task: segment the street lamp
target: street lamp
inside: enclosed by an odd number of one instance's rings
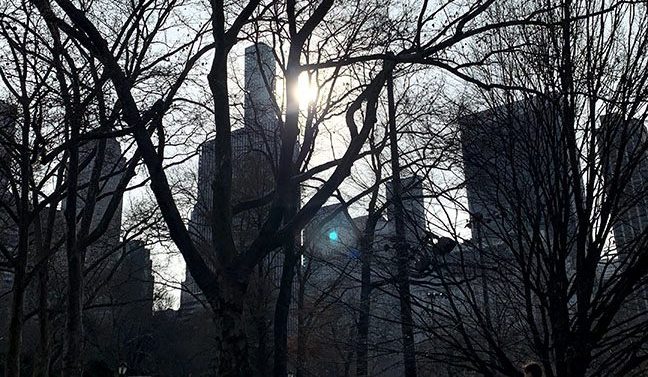
[[[118,375],[121,376],[125,376],[127,369],[127,365],[125,362],[121,362],[118,367]]]

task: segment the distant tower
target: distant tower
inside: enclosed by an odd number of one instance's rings
[[[498,242],[513,231],[519,231],[525,227],[544,230],[547,212],[546,201],[542,188],[549,189],[553,186],[553,177],[564,172],[557,171],[556,167],[565,166],[559,161],[555,161],[555,152],[560,150],[561,123],[558,108],[550,101],[539,96],[504,105],[480,112],[468,115],[459,119],[463,157],[465,184],[469,212],[473,218],[473,231],[478,230],[472,235],[489,242]],[[564,205],[573,205],[573,197],[560,199],[572,203]]]
[[[404,219],[406,232],[405,239],[409,242],[416,242],[421,239],[425,234],[426,226],[426,220],[424,208],[424,203],[422,179],[415,175],[401,178],[402,193],[401,196],[403,208]],[[395,218],[394,211],[394,204],[390,203],[388,210],[388,219],[392,224]],[[387,186],[387,199],[391,200],[393,196],[393,182]]]
[[[620,199],[618,207],[623,209],[613,226],[613,230],[618,253],[623,254],[630,252],[630,250],[643,234],[648,226],[648,151],[646,151],[648,137],[645,125],[640,120],[634,119],[624,120],[620,115],[612,114],[603,117],[601,131],[599,139],[602,149],[602,157],[605,161],[605,179],[610,182],[607,186],[613,185],[615,189],[622,188]],[[619,172],[616,176],[617,167]]]
[[[245,88],[244,127],[234,130],[231,135],[233,171],[232,179],[233,183],[232,198],[235,203],[259,197],[271,190],[274,184],[273,168],[276,163],[280,144],[280,135],[274,103],[275,73],[275,58],[272,48],[260,42],[245,49]],[[209,140],[203,144],[199,158],[197,200],[192,212],[189,227],[194,241],[199,249],[204,249],[206,255],[217,251],[208,250],[213,247],[211,224],[213,199],[211,186],[214,175],[215,151],[215,140]],[[237,247],[246,248],[257,233],[267,212],[266,206],[239,214],[233,218],[234,241]],[[191,309],[197,306],[196,296],[200,295],[199,288],[187,269],[184,285],[184,290],[181,294],[181,309]]]
[[[120,144],[116,139],[111,137],[101,140],[91,140],[79,146],[79,161],[77,203],[77,220],[81,213],[87,206],[89,185],[92,179],[93,172],[98,169],[101,162],[97,193],[89,230],[91,234],[99,225],[102,218],[107,212],[109,204],[113,198],[118,185],[125,171],[125,160],[122,156]],[[110,284],[106,284],[112,277],[112,270],[119,262],[122,253],[119,247],[120,243],[122,208],[122,202],[120,198],[118,206],[110,219],[108,226],[100,237],[87,246],[85,257],[85,278],[88,291],[94,291],[93,303],[98,306],[88,312],[88,321],[97,325],[108,323],[112,291]],[[61,204],[64,214],[67,203],[64,199]],[[103,151],[99,148],[102,142],[106,142]],[[65,220],[61,219],[61,223],[65,225]]]
[[[106,138],[103,153],[99,148],[101,140],[91,140],[79,146],[77,206],[77,220],[87,205],[89,185],[92,179],[93,172],[99,168],[100,161],[102,160],[98,183],[98,191],[95,197],[95,203],[92,215],[89,232],[94,232],[106,212],[125,169],[125,160],[122,156],[119,142],[113,138]],[[98,324],[103,323],[110,311],[111,291],[109,284],[105,284],[111,277],[111,270],[118,263],[121,253],[119,249],[121,225],[122,203],[120,199],[117,208],[111,218],[107,228],[100,237],[87,246],[85,257],[85,265],[88,269],[85,273],[85,280],[89,290],[95,291],[93,302],[98,306],[89,312],[89,321]],[[67,199],[61,201],[61,209],[64,214],[67,204]],[[61,218],[61,225],[65,225],[65,220]]]
[[[136,319],[139,322],[145,322],[150,321],[152,314],[152,307],[154,296],[154,289],[152,267],[152,262],[150,258],[150,251],[146,246],[144,242],[140,240],[130,240],[124,244],[124,257],[122,262],[116,271],[115,277],[111,280],[113,300],[119,304],[114,310],[132,321]]]
[[[110,202],[114,196],[116,191],[125,171],[126,164],[125,159],[122,155],[120,143],[113,137],[105,139],[105,148],[103,154],[103,161],[99,183],[99,193],[92,218],[91,229],[95,228],[103,217],[107,210]],[[79,174],[79,202],[76,206],[80,209],[84,208],[87,192],[87,188],[91,178],[92,173],[98,163],[99,143],[97,140],[86,144],[80,148],[79,155],[82,168]],[[110,225],[103,237],[113,246],[118,244],[120,234],[122,211],[122,201],[120,200],[117,208],[111,219]],[[109,242],[106,238],[110,238]]]
[[[260,43],[245,48],[245,105],[244,110],[245,126],[256,129],[275,130],[277,123],[277,118],[274,103],[275,74],[276,76],[275,59],[273,49],[266,44]]]
[[[90,226],[91,233],[97,227],[107,210],[125,170],[126,163],[121,151],[120,143],[114,138],[106,138],[103,153],[99,149],[100,142],[96,139],[79,146],[79,163],[77,209],[77,213],[81,213],[86,206],[87,194],[93,172],[100,162],[100,156],[103,160],[98,185],[98,192]],[[122,200],[112,216],[108,227],[99,239],[89,246],[87,254],[87,262],[92,263],[95,259],[100,258],[107,253],[113,251],[116,259],[118,254],[114,248],[119,244],[120,240],[122,209]],[[62,210],[66,209],[66,201],[62,200]]]

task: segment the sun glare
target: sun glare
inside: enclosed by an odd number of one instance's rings
[[[309,81],[309,75],[304,71],[299,77],[296,92],[301,108],[306,108],[310,104],[314,102],[317,98],[317,88],[314,84]]]

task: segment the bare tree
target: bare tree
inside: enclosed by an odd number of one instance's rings
[[[40,285],[39,295],[41,303],[46,304],[47,262],[56,247],[52,243],[53,216],[61,195],[59,183],[52,194],[44,193],[47,182],[60,171],[65,158],[45,166],[39,166],[36,162],[44,152],[46,141],[60,138],[60,133],[45,126],[51,115],[43,109],[52,100],[51,91],[46,82],[52,75],[40,57],[48,52],[38,37],[39,25],[29,19],[30,7],[22,6],[7,8],[7,12],[2,18],[2,38],[7,44],[3,52],[11,56],[0,71],[0,75],[8,96],[18,107],[3,102],[2,153],[2,206],[3,228],[2,255],[13,276],[9,339],[5,373],[9,376],[18,376],[20,372],[23,328],[25,317],[25,297],[29,282],[38,273]],[[45,322],[41,328],[43,340],[47,338],[48,329]],[[46,348],[42,348],[40,356],[43,364],[47,358]]]
[[[533,22],[533,16],[526,15],[506,21],[484,22],[480,17],[496,2],[488,1],[456,8],[447,3],[431,10],[425,2],[417,12],[401,12],[394,18],[377,4],[357,2],[356,7],[369,5],[357,24],[364,30],[346,33],[345,25],[332,22],[339,16],[350,21],[347,5],[328,0],[319,3],[294,1],[262,3],[256,0],[240,5],[216,1],[209,4],[208,28],[198,22],[187,43],[167,48],[158,56],[152,45],[166,36],[163,31],[173,15],[181,15],[173,3],[155,2],[128,7],[127,17],[118,19],[117,31],[100,23],[102,7],[91,4],[78,5],[68,0],[34,1],[53,36],[60,32],[72,40],[80,55],[98,64],[101,72],[98,88],[107,88],[115,96],[115,113],[124,125],[115,131],[134,140],[150,177],[151,187],[173,240],[182,254],[193,277],[204,294],[213,312],[217,330],[218,360],[216,372],[220,375],[250,375],[249,350],[243,317],[244,302],[254,268],[274,250],[285,245],[292,251],[291,241],[348,176],[375,124],[381,92],[389,74],[397,64],[423,63],[456,73],[456,67],[448,65],[445,54],[462,42],[477,35],[505,27]],[[286,45],[280,52],[286,54],[284,74],[287,89],[285,110],[277,112],[281,132],[273,190],[267,203],[269,207],[257,234],[244,248],[236,246],[234,231],[235,205],[234,201],[232,127],[228,56],[238,43],[252,18],[261,20],[272,9],[280,9],[285,23]],[[209,87],[215,128],[213,194],[210,249],[206,252],[197,247],[185,225],[164,169],[165,155],[165,137],[170,126],[167,115],[178,93],[197,64],[208,52],[211,57],[211,66],[206,81]],[[300,72],[333,70],[331,77],[340,77],[336,67],[365,68],[370,72],[367,80],[351,90],[341,90],[348,100],[339,114],[344,114],[350,138],[342,157],[314,167],[304,163],[310,157],[316,133],[305,132],[305,142],[295,162],[295,146],[300,133],[299,98],[293,88],[297,86]],[[140,90],[148,93],[142,70],[148,69],[173,56],[181,56],[180,69],[145,99]],[[298,209],[293,201],[301,182],[320,179],[316,175],[324,172],[328,174],[311,197]],[[323,52],[330,48],[331,59],[310,64],[302,63],[311,37]],[[78,331],[70,331],[69,375],[79,375],[78,360],[79,348],[74,344]],[[73,210],[68,209],[68,250],[72,263],[79,255],[74,229],[70,225]],[[77,303],[70,302],[72,312],[69,330],[79,329]],[[139,65],[128,58],[133,54],[150,58]],[[130,50],[129,42],[140,39],[144,42],[134,51]],[[204,30],[209,30],[211,41],[201,45]],[[362,126],[356,125],[358,114],[363,108],[365,112]],[[71,159],[75,160],[75,144],[67,145]],[[445,17],[445,7],[453,7],[455,14]],[[285,371],[278,358],[277,372],[282,375]],[[368,17],[383,23],[363,23]],[[277,35],[271,32],[261,37],[271,39]],[[288,264],[285,277],[292,276]],[[70,206],[74,205],[73,196],[68,196]]]
[[[543,15],[544,25],[512,33],[500,32],[481,41],[512,53],[485,57],[484,64],[471,70],[480,87],[497,86],[510,90],[493,91],[474,98],[485,104],[487,110],[469,115],[464,111],[460,119],[468,206],[473,238],[454,256],[438,261],[448,267],[438,271],[444,297],[430,313],[437,319],[426,328],[441,350],[429,356],[486,375],[521,376],[519,364],[529,358],[541,361],[548,376],[638,375],[645,358],[645,309],[641,305],[646,276],[645,229],[641,224],[645,191],[634,184],[643,174],[645,155],[645,53],[641,50],[646,42],[644,14],[636,12],[638,5],[609,2],[562,2],[538,5],[550,10]],[[500,11],[517,12],[508,7]]]

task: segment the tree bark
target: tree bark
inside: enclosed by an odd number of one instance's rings
[[[361,257],[362,259],[361,274],[360,309],[358,324],[357,360],[356,373],[357,377],[364,377],[368,376],[368,338],[370,322],[370,304],[371,282],[371,255],[373,239],[373,233],[363,235],[361,243]]]
[[[296,267],[297,278],[298,282],[297,301],[297,350],[295,360],[296,358],[296,377],[304,377],[305,347],[305,318],[304,314],[305,292],[305,283],[304,270],[302,264],[298,263]]]
[[[255,365],[254,376],[267,376],[269,353],[267,346],[268,330],[267,326],[268,324],[266,312],[265,301],[262,299],[267,296],[268,289],[267,285],[262,283],[268,276],[268,270],[264,264],[259,264],[256,269],[257,273],[257,282],[255,283],[256,293],[255,301],[252,306],[253,310],[255,311],[251,316],[256,327],[256,333],[258,344],[256,348]]]
[[[26,272],[29,248],[29,227],[30,223],[29,202],[30,175],[31,171],[29,142],[30,138],[30,120],[28,104],[23,100],[23,120],[21,129],[20,152],[20,176],[19,180],[20,190],[17,200],[18,230],[18,253],[14,261],[14,274],[12,304],[11,316],[9,328],[9,343],[5,373],[7,377],[20,377],[22,343],[22,334],[24,322],[24,298],[26,287]]]
[[[41,218],[37,217],[34,224],[36,241],[39,252],[39,259],[41,264],[38,273],[38,306],[39,338],[38,355],[34,366],[33,377],[49,377],[50,350],[50,333],[49,302],[48,298],[49,292],[49,256],[48,254],[53,226],[53,222],[48,220],[47,224],[48,228],[44,238],[41,223]],[[51,216],[53,210],[49,210]]]
[[[371,304],[370,300],[371,290],[371,262],[375,232],[378,217],[375,211],[375,206],[379,191],[378,192],[379,184],[372,194],[369,207],[369,215],[362,234],[360,243],[361,261],[361,279],[360,302],[360,311],[358,321],[358,336],[356,354],[356,375],[359,377],[364,377],[368,376],[368,339],[370,324],[370,316]],[[380,176],[378,173],[378,182]]]
[[[275,377],[283,377],[287,376],[288,344],[288,324],[290,311],[289,311],[292,298],[292,290],[295,273],[295,269],[299,254],[296,249],[295,244],[296,242],[294,238],[287,242],[284,248],[284,258],[280,288],[275,308],[273,329],[274,327],[274,364],[273,369]]]
[[[7,354],[7,358],[5,368],[5,375],[8,377],[19,377],[20,373],[22,342],[22,333],[24,322],[24,300],[25,288],[24,284],[25,272],[25,267],[24,266],[17,266],[14,275],[13,289],[9,330],[9,342]]]
[[[66,230],[67,276],[68,280],[65,343],[62,374],[63,377],[80,377],[82,373],[81,355],[82,351],[82,331],[83,269],[84,259],[78,246],[77,237],[77,225],[76,221],[77,211],[79,153],[77,145],[71,145],[67,178],[68,186],[65,212]],[[70,137],[73,141],[79,136],[78,124],[67,123],[70,125]]]
[[[48,287],[49,277],[49,264],[45,262],[38,274],[38,306],[39,336],[38,357],[34,368],[33,375],[35,377],[49,377],[50,349],[50,340],[49,304],[48,297],[49,291]]]
[[[247,336],[244,316],[245,298],[248,278],[234,278],[241,273],[232,272],[221,274],[218,288],[205,293],[212,307],[216,329],[217,351],[218,360],[215,375],[222,377],[248,377],[252,375],[252,371],[250,367]]]
[[[404,377],[416,377],[417,373],[413,329],[413,323],[408,269],[409,255],[407,244],[405,238],[405,229],[402,199],[400,169],[396,130],[395,107],[393,88],[393,76],[391,71],[387,78],[388,105],[389,115],[389,136],[390,140],[393,192],[393,198],[395,229],[395,246],[397,269],[397,285],[400,304],[400,315],[403,346],[404,372]]]
[[[274,332],[274,360],[273,371],[275,377],[283,377],[287,376],[288,370],[287,366],[288,358],[288,326],[290,310],[290,306],[292,299],[293,282],[295,277],[295,269],[299,259],[300,254],[297,247],[297,237],[294,235],[284,243],[284,256],[280,288],[275,308],[273,328]],[[298,185],[292,184],[290,190],[290,195],[286,205],[287,218],[291,218],[296,214],[300,198]]]

